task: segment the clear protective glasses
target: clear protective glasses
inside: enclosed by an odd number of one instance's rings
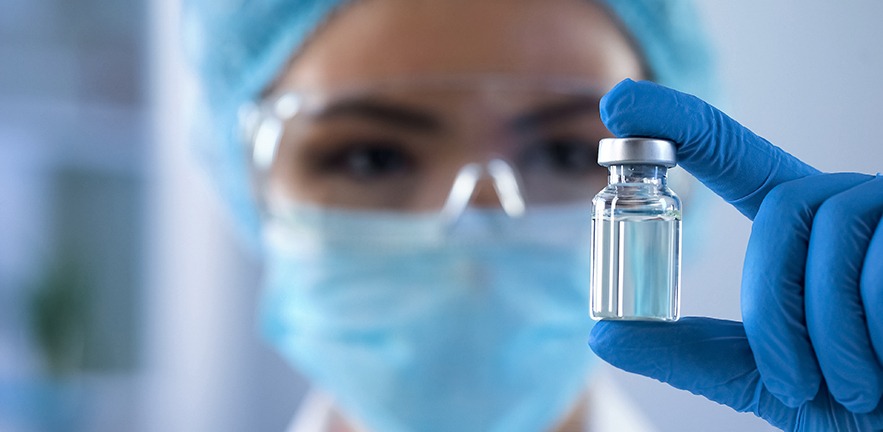
[[[436,213],[455,220],[467,207],[500,208],[509,216],[518,217],[536,207],[590,203],[592,196],[606,184],[606,170],[597,164],[598,140],[609,135],[598,114],[599,100],[607,89],[581,80],[531,79],[480,75],[384,81],[335,91],[286,91],[244,108],[240,119],[258,198],[268,211],[293,203],[333,209],[417,213]]]

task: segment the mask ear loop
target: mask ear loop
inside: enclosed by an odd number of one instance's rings
[[[526,210],[526,203],[521,191],[520,182],[516,172],[508,163],[501,159],[493,159],[485,165],[477,163],[471,163],[461,168],[456,177],[450,193],[441,211],[442,221],[448,226],[454,225],[466,210],[474,194],[478,181],[485,175],[490,176],[504,212],[510,217],[515,218],[523,216]]]

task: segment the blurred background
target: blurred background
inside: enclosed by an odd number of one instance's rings
[[[194,97],[194,84],[181,57],[177,0],[64,1],[60,0],[8,0],[0,4],[0,431],[282,431],[294,412],[306,386],[257,336],[254,313],[261,269],[255,257],[238,242],[232,222],[189,150],[187,101]],[[883,67],[882,1],[870,0],[846,2],[782,0],[744,0],[740,2],[701,2],[709,31],[718,48],[719,69],[727,97],[720,105],[750,128],[823,171],[878,172],[883,164],[883,146],[875,145],[883,88],[877,76]],[[683,313],[739,319],[739,273],[751,223],[716,197],[707,201],[704,244],[689,244],[684,269]],[[607,368],[609,373],[659,427],[660,432],[772,430],[764,422],[655,382]]]

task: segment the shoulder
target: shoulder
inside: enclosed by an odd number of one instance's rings
[[[589,426],[588,432],[655,432],[656,430],[640,410],[628,397],[609,375],[601,371],[591,378],[589,387],[590,391],[588,411],[591,415],[587,422]]]

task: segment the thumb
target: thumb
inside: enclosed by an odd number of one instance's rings
[[[751,412],[779,428],[790,430],[795,421],[796,413],[778,400],[764,388],[743,327],[740,322],[703,318],[684,318],[677,322],[667,323],[617,321],[601,321],[594,326],[588,344],[598,356],[619,369],[649,377],[728,406],[740,412]]]

